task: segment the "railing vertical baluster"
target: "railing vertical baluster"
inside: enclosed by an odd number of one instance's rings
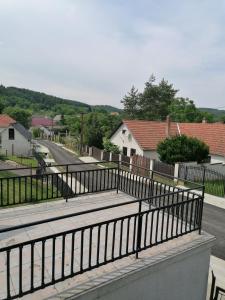
[[[33,179],[31,174],[30,177],[30,200],[32,203],[33,197],[33,180],[31,179]]]
[[[13,177],[13,204],[17,203],[16,202],[15,195],[16,197],[15,192],[15,177]]]
[[[20,246],[19,249],[19,295],[22,296],[22,289],[23,275],[23,271],[22,273],[23,267],[23,246]]]
[[[129,248],[129,241],[130,227],[130,223],[131,217],[129,217],[127,221],[127,233],[126,248],[126,254],[128,254]]]
[[[42,240],[42,249],[41,264],[41,286],[44,287],[45,283],[45,244],[46,240]]]
[[[7,178],[7,205],[11,204],[9,202],[9,178]]]
[[[114,255],[115,241],[116,227],[116,225],[117,221],[114,221],[113,223],[113,227],[112,242],[112,246],[111,257],[113,261],[114,259]]]
[[[66,168],[66,199],[65,199],[67,203],[68,199],[68,195],[69,191],[68,186],[68,169],[69,167],[67,163]]]
[[[101,230],[101,225],[99,226],[98,227],[97,242],[97,256],[96,261],[97,265],[99,265],[99,261],[100,251],[100,244]]]
[[[70,271],[71,276],[74,272],[74,252],[75,244],[74,246],[75,240],[75,232],[72,233],[71,246],[71,258]]]
[[[142,221],[143,217],[142,212],[142,201],[139,201],[138,217],[137,232],[137,236],[136,253],[136,260],[138,257],[138,253],[141,249],[142,232]]]
[[[46,191],[46,198],[49,199],[49,176],[50,175],[46,174],[46,186],[47,184]]]
[[[56,243],[56,239],[54,236],[52,239],[52,283],[56,282],[55,281],[55,253]]]
[[[84,245],[84,230],[81,230],[81,239],[80,254],[80,270],[82,273],[83,269],[83,259]]]
[[[10,279],[11,275],[10,274],[10,251],[12,250],[7,250],[6,253],[6,276],[7,292],[7,299],[10,299],[11,297],[11,292],[10,281],[11,283]]]
[[[107,222],[105,230],[105,242],[104,257],[104,262],[108,261],[107,260],[107,253],[108,239],[108,228],[109,224]]]
[[[122,254],[122,249],[123,235],[123,225],[124,219],[122,219],[120,223],[120,237],[119,252],[119,256],[123,255]]]
[[[30,286],[31,292],[33,291],[34,287],[34,243],[31,243],[31,267],[30,271],[31,269],[30,276],[31,280],[30,282]]]
[[[64,233],[62,236],[62,257],[61,272],[61,278],[64,279],[65,273],[64,275],[65,263],[65,239],[66,235]]]
[[[3,206],[4,205],[3,192],[3,182],[2,184],[3,179],[1,177],[0,180],[1,186],[0,184],[1,188],[1,194],[0,205]]]
[[[89,260],[88,258],[89,263],[88,264],[90,269],[92,265],[92,239],[93,231],[93,227],[90,227],[89,238]]]

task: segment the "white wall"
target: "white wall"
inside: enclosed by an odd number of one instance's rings
[[[10,155],[14,154],[15,155],[20,155],[27,156],[31,155],[31,151],[32,147],[31,143],[13,127],[11,125],[10,127],[2,129],[3,128],[0,129],[1,139],[1,151],[4,155],[5,154],[7,149],[7,154]],[[14,128],[15,135],[15,139],[13,140],[9,140],[9,136],[8,129],[10,128]],[[13,150],[13,154],[12,152]]]
[[[119,147],[122,152],[123,147],[127,147],[128,148],[127,155],[130,156],[130,150],[131,148],[136,149],[136,154],[143,155],[143,150],[142,150],[125,124],[122,124],[118,129],[113,135],[110,139],[110,141]],[[126,130],[125,134],[122,133],[123,130]]]
[[[220,162],[225,163],[225,156],[216,155],[212,154],[211,157],[211,163],[219,163]]]
[[[69,291],[70,299],[83,300],[144,300],[206,300],[207,284],[209,267],[210,253],[210,249],[214,242],[214,238],[205,234],[199,238],[203,242],[195,243],[190,242],[183,246],[181,252],[178,246],[172,256],[170,250],[155,257],[147,259],[142,263],[142,259],[137,260],[138,268],[130,266],[130,270],[127,274],[125,271],[119,273],[118,277],[112,276],[104,283],[104,279],[98,278],[99,286],[95,287],[93,278],[93,288],[89,284],[87,291],[87,286],[81,287],[76,291],[83,291],[71,297],[72,289]]]
[[[144,156],[149,158],[152,159],[159,160],[159,156],[157,152],[156,151],[152,151],[148,150],[147,151],[145,150],[143,154]]]

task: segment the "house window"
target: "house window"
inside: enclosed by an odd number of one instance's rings
[[[130,152],[130,156],[132,156],[136,154],[136,149],[131,148]]]
[[[127,156],[127,147],[123,147],[123,155]]]
[[[122,132],[122,134],[125,134],[126,133],[126,129],[123,129]]]
[[[14,140],[15,138],[15,132],[13,128],[10,128],[8,132],[9,134],[9,140]]]

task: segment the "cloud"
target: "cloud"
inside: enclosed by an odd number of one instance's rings
[[[215,4],[210,1],[170,1],[168,5],[165,1],[128,1],[116,0],[112,2],[100,0],[75,0],[0,0],[0,33],[2,44],[0,48],[0,79],[3,84],[19,86],[44,91],[52,94],[87,102],[93,104],[107,103],[118,106],[122,97],[134,83],[140,90],[152,72],[159,78],[165,77],[179,89],[182,96],[193,98],[199,106],[222,106],[225,93],[223,82],[225,75],[225,43],[223,34],[224,22],[223,4],[220,0],[215,10]]]

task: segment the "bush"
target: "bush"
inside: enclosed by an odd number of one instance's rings
[[[157,147],[157,151],[159,155],[161,161],[170,164],[174,164],[177,162],[181,162],[196,161],[199,163],[203,161],[208,158],[209,154],[209,147],[202,141],[196,138],[192,137],[188,137],[184,135],[180,135],[182,136],[176,136],[169,138],[167,138],[163,141],[159,143]]]
[[[120,154],[120,151],[118,146],[114,144],[108,139],[104,138],[106,139],[103,139],[103,143],[104,149],[105,151],[114,153],[115,154]]]

